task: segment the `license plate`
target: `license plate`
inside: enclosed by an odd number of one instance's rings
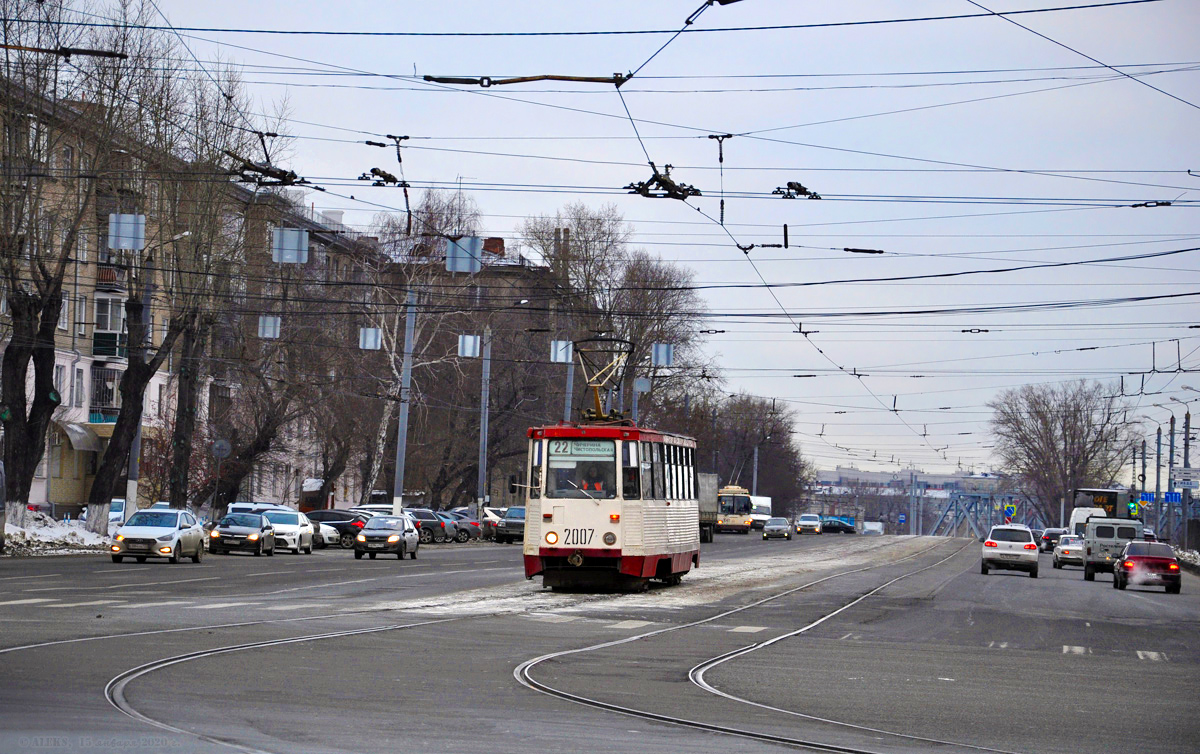
[[[372,543],[367,545],[368,548],[381,548],[385,545],[376,543]]]
[[[131,550],[148,550],[150,545],[141,544],[131,544],[126,547]]]
[[[1014,554],[1004,553],[1003,552],[1002,557],[1008,559],[1016,559],[1018,556]]]

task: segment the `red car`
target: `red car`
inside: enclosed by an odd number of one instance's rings
[[[1129,585],[1164,585],[1168,594],[1180,594],[1181,578],[1180,567],[1171,547],[1163,543],[1140,541],[1131,541],[1126,545],[1118,562],[1114,568],[1114,588],[1123,590]]]

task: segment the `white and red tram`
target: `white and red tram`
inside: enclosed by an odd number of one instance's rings
[[[543,585],[556,588],[606,586],[640,588],[653,578],[674,585],[694,566],[699,566],[699,532],[695,462],[696,444],[693,438],[629,425],[563,424],[529,429],[526,493],[524,558],[526,578],[542,575]]]

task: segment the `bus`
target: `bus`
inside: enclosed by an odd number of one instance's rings
[[[606,425],[563,423],[529,429],[525,484],[510,483],[510,490],[524,488],[526,515],[523,552],[525,576],[529,579],[541,575],[543,586],[554,588],[645,588],[651,579],[674,585],[693,567],[699,565],[699,518],[695,439],[685,436],[627,424]]]
[[[716,528],[716,532],[735,532],[748,535],[752,525],[752,499],[747,489],[734,485],[728,485],[718,490],[718,518]]]

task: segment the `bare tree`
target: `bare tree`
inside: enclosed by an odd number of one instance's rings
[[[994,411],[990,427],[996,439],[996,450],[1005,472],[1019,479],[1031,494],[1043,521],[1057,520],[1057,505],[1060,499],[1071,500],[1072,489],[1112,485],[1134,441],[1134,430],[1125,420],[1127,404],[1110,386],[1098,382],[1081,380],[1064,384],[1038,384],[1007,390],[987,405]]]

